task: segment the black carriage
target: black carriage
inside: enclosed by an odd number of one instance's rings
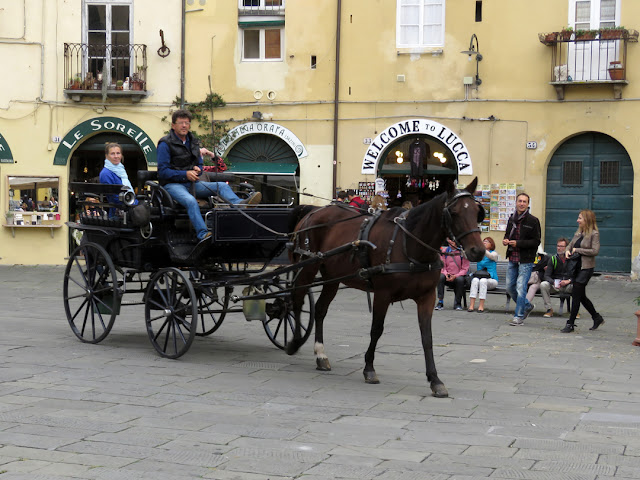
[[[139,180],[145,189],[136,196],[120,186],[90,183],[70,183],[69,188],[81,209],[78,220],[66,224],[82,234],[79,245],[71,254],[65,270],[63,295],[66,315],[73,332],[82,342],[99,343],[107,337],[122,307],[132,305],[144,305],[144,317],[149,340],[162,357],[177,358],[187,352],[196,336],[210,335],[218,329],[227,315],[242,312],[247,320],[261,321],[269,339],[279,348],[285,348],[291,337],[294,323],[291,301],[292,267],[273,266],[272,261],[285,250],[291,206],[262,204],[244,208],[227,204],[212,195],[200,208],[212,236],[200,242],[196,240],[186,210],[174,202],[166,190],[156,182],[156,172],[139,172]],[[313,327],[314,311],[313,293],[306,294],[303,318],[307,339]],[[248,195],[253,187],[243,183],[240,195]],[[229,180],[227,174],[215,180]]]

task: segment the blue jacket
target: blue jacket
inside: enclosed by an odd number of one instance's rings
[[[486,268],[492,279],[498,281],[497,268],[497,263],[489,258],[485,256],[481,261],[477,262],[477,270],[482,270],[480,269]]]

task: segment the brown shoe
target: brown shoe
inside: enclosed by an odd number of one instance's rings
[[[244,199],[239,202],[240,205],[251,205],[258,204],[261,202],[262,196],[261,192],[253,192],[248,198]]]
[[[553,309],[549,308],[546,312],[542,317],[549,318],[553,317]]]

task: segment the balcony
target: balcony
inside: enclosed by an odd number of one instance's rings
[[[238,16],[245,16],[249,15],[254,16],[285,16],[285,10],[284,1],[280,0],[247,0],[239,7]]]
[[[138,102],[147,95],[147,64],[146,45],[137,44],[111,45],[101,45],[70,43],[64,43],[64,93],[73,100],[79,102],[88,97],[101,97],[103,102],[108,98],[117,99],[124,99],[134,102]]]
[[[604,29],[600,30],[578,31],[574,32],[566,30],[559,32],[539,33],[539,41],[551,48],[551,65],[549,79],[549,83],[555,87],[558,100],[564,100],[565,88],[583,85],[609,85],[613,88],[614,98],[618,99],[622,98],[622,88],[628,84],[627,75],[627,44],[638,42],[638,32],[634,30],[620,29]]]

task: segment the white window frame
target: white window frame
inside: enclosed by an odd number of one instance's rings
[[[568,73],[573,80],[584,81],[589,81],[593,79],[607,79],[607,73],[608,61],[617,60],[620,52],[620,40],[597,40],[597,51],[595,42],[585,45],[585,42],[578,42],[569,44],[567,57]],[[601,27],[600,11],[601,7],[601,0],[568,0],[568,25],[576,30],[576,7],[578,3],[589,3],[590,9],[589,29],[596,30]],[[621,17],[621,6],[622,0],[615,0],[614,26],[620,25]],[[584,49],[588,49],[589,55],[583,53]]]
[[[590,29],[600,29],[600,19],[599,15],[601,3],[601,0],[590,0]],[[576,4],[583,2],[586,0],[569,0],[568,25],[575,29],[576,20],[575,16],[576,8]],[[622,0],[616,0],[614,26],[620,25],[621,7]]]
[[[419,18],[419,41],[415,44],[401,43],[401,34],[403,26],[401,23],[401,12],[404,0],[397,0],[396,15],[396,47],[400,49],[425,49],[444,46],[445,32],[445,22],[446,0],[415,0],[419,2],[420,13]],[[422,21],[425,4],[429,3],[440,3],[442,12],[439,24],[441,25],[441,33],[440,38],[430,43],[426,42],[423,37],[423,33],[424,25]]]
[[[284,57],[284,25],[279,27],[267,27],[263,26],[257,27],[245,27],[240,29],[241,60],[244,62],[282,62]],[[280,58],[265,58],[265,30],[280,30]],[[259,31],[259,58],[245,58],[244,53],[245,55],[245,30]]]
[[[111,6],[127,6],[129,9],[129,44],[134,44],[134,30],[133,32],[134,23],[133,0],[83,0],[82,7],[82,43],[88,45],[89,41],[88,37],[89,33],[88,22],[88,7],[91,5],[105,5],[109,7],[106,11],[105,25],[107,34],[106,35],[107,45],[110,45],[111,35]],[[88,55],[84,55],[83,62],[83,79],[88,69]],[[103,71],[103,81],[110,83],[110,69],[106,72]],[[105,61],[105,65],[111,63],[111,57],[108,52]],[[133,62],[131,59],[130,64],[130,76],[133,68]]]

